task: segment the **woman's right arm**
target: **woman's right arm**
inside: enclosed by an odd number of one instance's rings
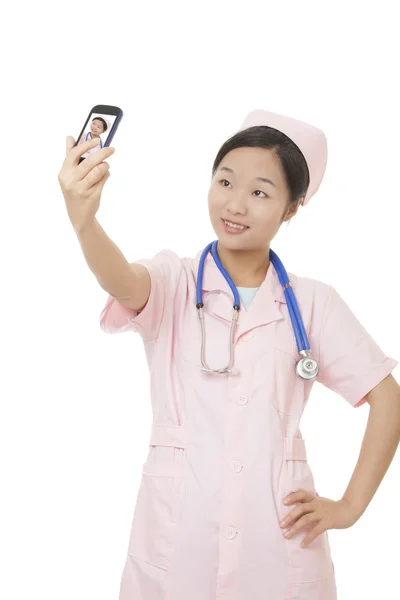
[[[100,204],[101,192],[109,176],[109,164],[103,160],[113,154],[114,148],[105,147],[80,162],[82,152],[90,151],[94,146],[98,144],[97,140],[91,140],[76,146],[74,138],[68,135],[66,143],[66,157],[58,177],[65,201],[68,215],[76,233],[83,251],[85,258],[90,269],[96,277],[101,287],[122,304],[127,307],[142,311],[150,295],[151,285],[150,275],[146,267],[138,264],[130,264],[119,249],[103,230],[95,217]]]
[[[121,251],[105,232],[98,221],[94,219],[91,223],[75,230],[88,266],[97,279],[100,286],[123,305],[134,310],[142,310],[147,303],[150,293],[150,277],[147,269],[143,265],[135,263],[129,263]]]

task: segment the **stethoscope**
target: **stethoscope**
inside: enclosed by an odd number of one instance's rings
[[[88,139],[89,134],[92,138],[93,139],[91,132],[88,132],[86,135],[86,142]],[[99,139],[100,145],[100,149],[104,148],[103,147],[101,137]]]
[[[201,356],[202,370],[219,374],[228,373],[238,373],[237,369],[232,369],[233,359],[233,342],[234,328],[238,318],[238,312],[240,309],[240,298],[236,287],[220,260],[217,251],[218,239],[208,245],[204,250],[201,256],[198,270],[197,281],[196,307],[201,324],[202,338]],[[212,369],[208,367],[205,361],[205,327],[202,297],[202,285],[205,260],[210,249],[215,262],[224,277],[232,290],[234,297],[233,314],[230,335],[230,359],[228,365],[221,369]],[[303,357],[296,364],[295,370],[298,375],[307,380],[316,378],[319,372],[319,367],[317,361],[310,355],[310,346],[294,293],[287,273],[282,262],[274,251],[270,249],[269,256],[272,263],[275,268],[284,291],[291,320],[295,335],[299,354]]]

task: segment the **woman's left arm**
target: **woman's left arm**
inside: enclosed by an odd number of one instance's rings
[[[347,488],[342,498],[349,503],[357,519],[363,514],[372,499],[392,461],[400,441],[400,387],[394,377],[390,374],[368,393],[366,398],[370,406],[369,416],[358,460]]]
[[[383,478],[394,456],[400,441],[400,387],[391,374],[386,377],[365,396],[371,407],[358,461],[343,497],[337,501],[322,497],[312,491],[302,489],[288,495],[284,500],[285,505],[298,504],[285,518],[280,524],[284,532],[285,537],[291,537],[305,527],[310,525],[314,526],[300,545],[305,548],[317,537],[328,529],[339,529],[351,527],[361,516],[368,506]]]

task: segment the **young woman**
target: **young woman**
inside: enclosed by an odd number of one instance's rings
[[[394,456],[400,437],[400,388],[391,374],[398,361],[385,355],[331,284],[289,273],[269,247],[281,224],[295,215],[300,204],[306,205],[321,183],[326,164],[327,150],[325,135],[318,128],[284,116],[257,109],[246,118],[240,130],[221,147],[214,162],[208,200],[211,223],[218,239],[192,258],[181,258],[171,250],[162,250],[156,256],[129,264],[95,219],[102,187],[107,177],[106,167],[94,174],[100,158],[91,157],[76,167],[77,153],[71,137],[60,181],[70,217],[90,268],[109,295],[99,319],[105,332],[136,331],[142,336],[150,369],[153,421],[148,452],[134,514],[126,562],[121,581],[120,600],[336,600],[337,595],[327,529],[351,527],[364,512]],[[370,402],[370,417],[358,465],[343,497],[336,501],[318,496],[299,427],[302,414],[315,380],[339,394],[354,407]]]
[[[97,140],[97,144],[90,147],[83,157],[86,158],[89,154],[94,153],[103,148],[103,144],[101,136],[104,133],[110,128],[110,122],[106,119],[102,117],[95,117],[91,123],[90,129],[87,133],[83,133],[79,141],[79,145],[89,140]]]

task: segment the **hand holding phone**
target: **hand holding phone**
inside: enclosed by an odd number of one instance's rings
[[[109,164],[104,160],[114,152],[109,148],[123,116],[123,112],[119,107],[110,105],[96,105],[90,111],[76,142],[70,135],[67,139],[66,150],[66,157],[58,178],[66,204],[69,217],[74,228],[78,231],[93,221],[99,207],[102,190],[109,176]]]
[[[58,178],[66,205],[69,218],[75,230],[78,231],[93,222],[99,207],[102,190],[110,174],[109,164],[104,160],[114,152],[114,148],[108,146],[104,147],[80,162],[81,155],[97,145],[99,141],[91,139],[77,146],[73,137],[68,136],[66,147],[66,156],[60,172]]]
[[[96,144],[87,151],[82,150],[82,155],[79,162],[81,162],[89,156],[106,146],[110,145],[121,122],[123,115],[122,109],[117,106],[109,105],[103,105],[99,104],[94,106],[89,112],[88,116],[80,133],[75,144],[81,146],[85,141],[97,140],[98,144]]]

